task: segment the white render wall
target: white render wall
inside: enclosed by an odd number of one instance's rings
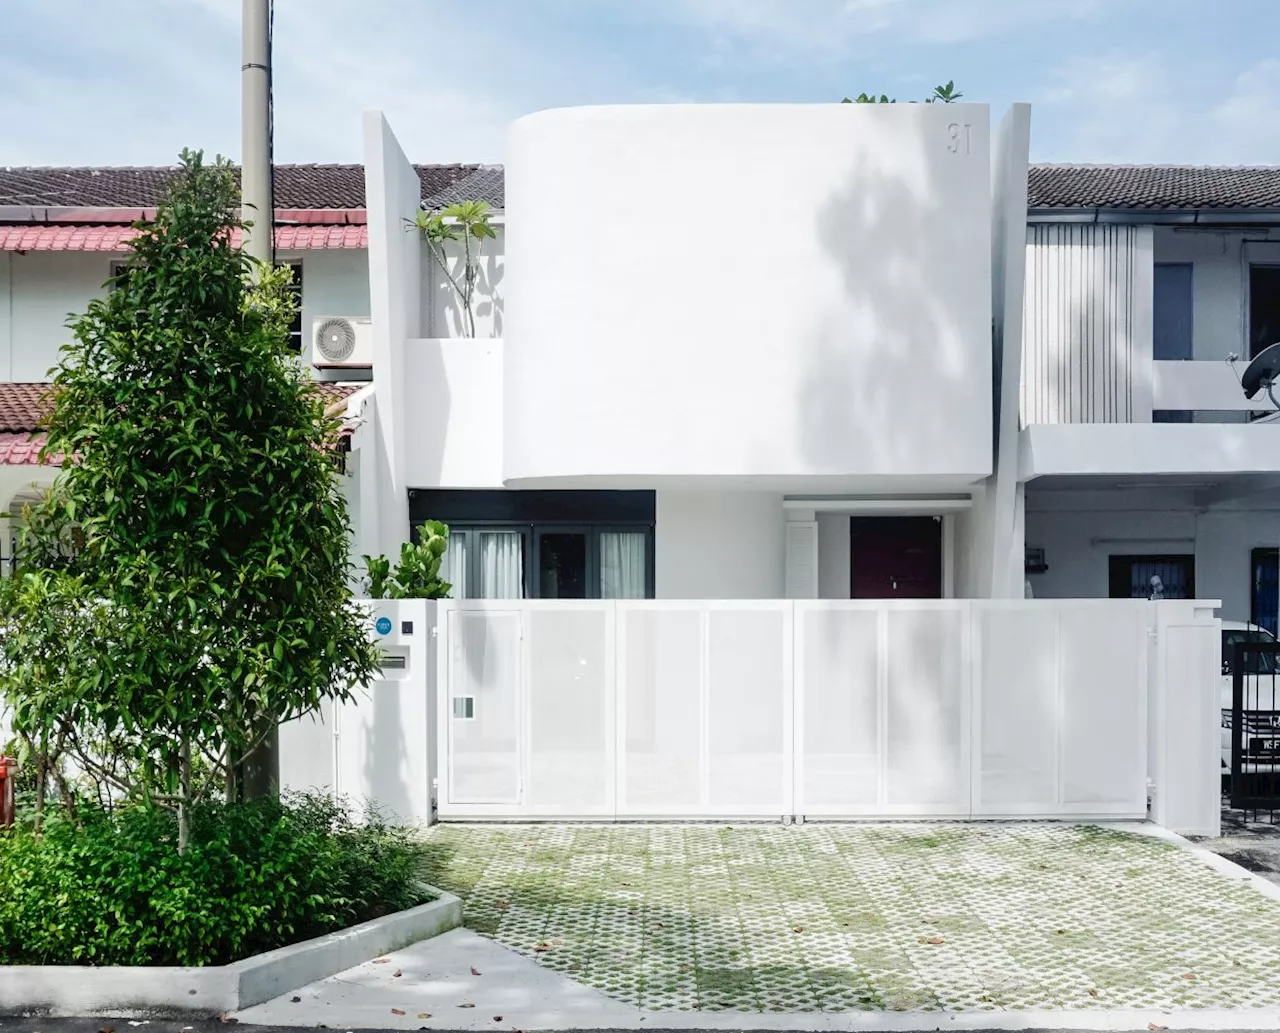
[[[1158,263],[1191,263],[1193,292],[1193,355],[1196,360],[1225,360],[1230,353],[1247,356],[1247,282],[1249,261],[1280,263],[1280,230],[1253,229],[1247,234],[1236,231],[1209,232],[1156,226],[1153,231],[1154,261]],[[1250,243],[1246,254],[1246,235]]]
[[[517,121],[509,131],[507,169],[508,274],[505,479],[508,483],[580,485],[606,478],[629,485],[681,477],[702,488],[711,477],[807,480],[853,488],[871,476],[937,478],[936,487],[970,482],[991,473],[991,194],[987,107],[980,105],[673,105],[548,110]],[[569,216],[592,211],[591,225],[577,230]]]
[[[278,252],[277,259],[281,262],[301,262],[303,281],[302,314],[303,358],[309,369],[312,359],[312,325],[317,317],[343,316],[368,318],[371,314],[368,267],[368,252],[364,249],[318,249],[299,252]]]
[[[1222,600],[1218,616],[1225,620],[1249,621],[1251,610],[1251,579],[1250,552],[1255,547],[1280,547],[1280,502],[1272,498],[1272,508],[1197,508],[1191,490],[1150,491],[1119,489],[1103,492],[1059,490],[1037,491],[1032,483],[1027,490],[1026,545],[1045,548],[1048,572],[1029,576],[1036,598],[1095,598],[1108,596],[1108,555],[1194,554],[1197,598]]]
[[[405,376],[410,388],[404,421],[408,445],[405,451],[405,479],[412,488],[502,488],[503,382],[504,342],[499,339],[442,339],[415,339],[405,342]]]
[[[91,299],[103,295],[103,285],[110,275],[111,263],[123,259],[123,254],[30,252],[26,254],[0,252],[0,379],[11,382],[36,382],[48,380],[48,370],[59,362],[59,348],[71,341],[71,335],[65,325],[69,315],[83,313]]]
[[[655,565],[656,598],[665,599],[782,599],[785,595],[784,572],[784,513],[781,494],[758,492],[659,490],[656,494]]]
[[[505,226],[496,225],[496,239],[485,241],[479,261],[479,272],[472,303],[477,340],[503,337],[505,277]],[[466,336],[466,323],[458,296],[435,257],[426,249],[423,255],[422,329],[425,337],[452,338]],[[444,256],[451,275],[461,284],[463,249],[458,244],[446,245]]]
[[[128,257],[124,252],[32,252],[25,254],[0,251],[0,382],[36,382],[48,380],[48,372],[59,360],[59,348],[72,340],[65,324],[69,316],[83,313],[92,299],[103,296],[112,265]],[[368,254],[363,248],[281,252],[278,260],[303,262],[303,318],[304,360],[310,365],[310,329],[315,316],[370,316]]]

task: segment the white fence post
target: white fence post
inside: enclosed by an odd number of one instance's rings
[[[1220,711],[1221,653],[1220,621],[1213,616],[1220,602],[1195,600],[1155,602],[1155,652],[1149,697],[1151,725],[1149,775],[1152,785],[1151,819],[1158,824],[1178,833],[1214,836],[1220,835],[1221,809],[1221,715]]]

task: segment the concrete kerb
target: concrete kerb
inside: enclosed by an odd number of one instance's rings
[[[321,937],[280,948],[224,966],[180,967],[0,966],[0,1015],[45,1016],[111,1016],[132,1018],[208,1016],[252,1006],[461,925],[463,907],[458,897],[432,887],[423,887],[436,898],[415,908],[388,915]]]
[[[1250,885],[1259,892],[1272,899],[1280,901],[1280,886],[1199,844],[1195,843],[1176,833],[1152,823],[1126,822],[1104,823],[1099,824],[1122,831],[1143,835],[1170,843],[1184,850],[1225,876]]]

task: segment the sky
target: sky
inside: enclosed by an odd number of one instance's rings
[[[419,162],[501,162],[505,125],[529,111],[568,105],[692,102],[829,102],[867,90],[907,100],[924,96],[938,83],[953,79],[967,100],[989,103],[995,112],[1018,100],[1032,103],[1032,158],[1037,161],[1280,164],[1280,0],[275,0],[276,160],[284,162],[360,161],[360,110],[382,108],[411,160]],[[169,165],[184,146],[239,157],[240,0],[0,0],[0,165]]]

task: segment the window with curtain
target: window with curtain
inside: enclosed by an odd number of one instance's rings
[[[488,599],[518,599],[523,597],[523,545],[524,537],[519,531],[480,531],[476,533],[478,551],[478,575],[476,589],[473,597]]]
[[[469,597],[467,591],[467,532],[451,532],[446,549],[441,562],[440,577],[451,584],[450,599],[465,599]]]
[[[599,535],[600,598],[643,599],[647,594],[647,569],[646,554],[647,534],[643,532],[624,532],[602,531]]]

